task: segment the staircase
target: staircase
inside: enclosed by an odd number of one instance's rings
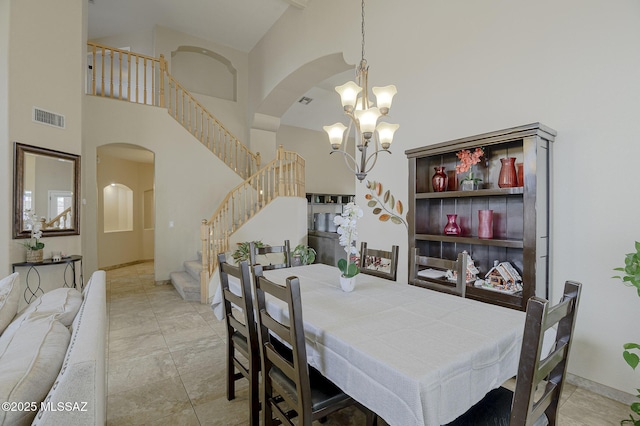
[[[91,42],[88,42],[90,71],[88,77],[87,94],[166,108],[169,114],[210,151],[241,177],[244,181],[230,192],[209,220],[203,220],[200,226],[202,249],[195,260],[184,261],[184,271],[172,272],[170,276],[172,283],[183,299],[207,303],[209,298],[209,283],[217,268],[217,254],[229,250],[229,237],[240,227],[278,196],[290,196],[305,197],[304,182],[304,159],[293,152],[284,151],[282,147],[278,149],[276,159],[260,169],[260,154],[252,152],[229,131],[169,73],[163,56],[156,58]]]
[[[202,253],[198,252],[197,259],[186,261],[183,263],[184,267],[184,271],[178,271],[170,273],[170,281],[183,299],[187,301],[200,301],[201,299],[200,276],[203,270],[202,261]]]

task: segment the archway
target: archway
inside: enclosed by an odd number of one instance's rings
[[[155,221],[154,194],[155,169],[154,153],[142,147],[128,144],[114,143],[97,147],[98,160],[96,177],[98,190],[97,225],[96,232],[98,265],[99,269],[110,269],[115,267],[154,260]]]

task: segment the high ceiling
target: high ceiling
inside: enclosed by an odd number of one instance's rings
[[[90,39],[153,29],[155,25],[161,25],[202,38],[222,44],[248,53],[291,4],[307,3],[293,0],[111,0],[89,0],[88,23],[88,34]]]
[[[88,37],[91,39],[143,31],[151,31],[155,25],[160,25],[237,49],[248,53],[289,7],[305,7],[309,0],[102,0],[89,0],[88,23]],[[353,78],[353,70],[341,75],[335,76],[313,88],[304,95],[314,100],[308,105],[294,103],[281,119],[282,124],[322,131],[322,126],[343,119],[338,96],[332,88]]]

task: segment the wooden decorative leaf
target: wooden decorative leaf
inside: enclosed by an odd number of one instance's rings
[[[397,212],[400,214],[404,213],[403,212],[403,205],[401,201],[399,200],[398,200],[395,207]]]
[[[390,209],[394,209],[393,208],[395,204],[395,199],[393,195],[391,195],[389,201],[389,205]]]
[[[395,216],[391,216],[390,220],[395,224],[401,224],[403,223],[401,219]]]
[[[377,201],[373,200],[372,200],[367,203],[368,207],[375,207],[377,203]]]
[[[379,197],[382,193],[382,184],[378,182],[376,185],[376,192]]]
[[[387,203],[389,199],[390,195],[390,191],[388,190],[387,190],[384,195],[383,199],[384,203]]]
[[[377,215],[381,213],[382,211],[382,209],[378,207],[379,208],[374,208],[373,213],[373,214]]]
[[[366,182],[366,187],[367,189],[371,189],[371,183],[368,179]]]
[[[366,194],[365,197],[365,199],[370,200],[372,199],[372,195],[370,194]]]
[[[388,221],[391,217],[390,215],[385,213],[379,216],[379,220],[384,222]]]

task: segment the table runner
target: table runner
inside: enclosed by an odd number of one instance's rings
[[[267,271],[264,276],[275,282],[282,283],[290,276],[297,276],[300,280],[302,303],[309,364],[316,368],[348,394],[375,412],[392,426],[441,425],[453,420],[481,399],[489,391],[516,374],[525,316],[522,312],[362,274],[358,275],[355,291],[347,294],[340,289],[338,268],[320,264]],[[213,308],[219,318],[223,318],[220,289],[214,295]],[[273,316],[283,317],[282,305],[271,302],[267,308]]]

